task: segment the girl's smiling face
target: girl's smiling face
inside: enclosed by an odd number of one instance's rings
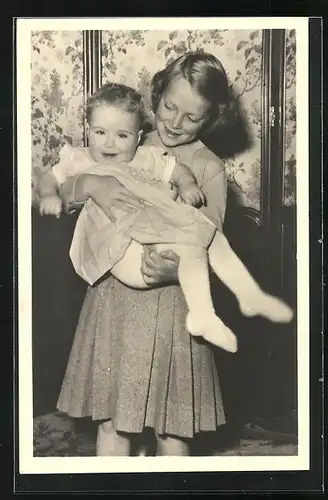
[[[165,146],[172,147],[188,143],[197,139],[200,131],[207,120],[210,103],[195,90],[193,88],[187,80],[182,77],[177,76],[168,84],[161,97],[155,116],[156,127],[159,135]]]
[[[101,103],[93,108],[89,125],[89,151],[92,158],[97,162],[105,162],[114,161],[117,163],[129,162],[133,159],[141,134],[139,127],[139,118],[138,113],[133,112],[129,112],[117,106],[104,103]]]

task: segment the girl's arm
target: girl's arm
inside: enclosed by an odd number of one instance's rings
[[[88,198],[92,198],[98,206],[100,206],[110,219],[114,219],[111,209],[114,205],[128,211],[139,209],[143,207],[143,203],[129,191],[113,176],[100,176],[92,174],[81,174],[81,175],[67,179],[60,188],[59,193],[63,201],[67,211],[69,211],[85,202]]]
[[[200,208],[200,209],[209,219],[213,221],[219,231],[222,231],[225,216],[227,199],[227,180],[224,163],[211,151],[205,147],[201,147],[194,155],[192,159],[191,169],[195,172],[199,180],[199,184],[206,198],[206,205]]]
[[[208,179],[202,186],[202,190],[207,200],[206,205],[201,208],[201,211],[210,219],[214,222],[218,230],[222,231],[225,216],[227,199],[227,180],[226,175],[224,170],[222,170],[211,178]]]

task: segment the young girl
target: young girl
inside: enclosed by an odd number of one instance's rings
[[[236,295],[243,313],[249,316],[258,314],[279,322],[289,322],[292,316],[290,308],[278,299],[263,292],[233,252],[224,236],[207,217],[191,205],[199,206],[207,202],[191,170],[156,146],[138,146],[142,134],[143,114],[141,96],[129,87],[109,83],[100,88],[89,100],[87,108],[87,119],[89,127],[89,149],[64,148],[61,155],[61,162],[40,178],[39,188],[41,213],[58,214],[62,206],[56,190],[68,177],[87,172],[99,175],[112,175],[144,202],[144,207],[131,215],[120,207],[113,210],[115,221],[110,221],[102,210],[92,200],[88,200],[79,217],[74,234],[70,255],[76,272],[92,285],[108,271],[125,284],[134,288],[148,288],[141,274],[142,245],[157,243],[157,250],[172,249],[180,256],[178,277],[189,309],[186,322],[187,330],[193,335],[203,336],[206,340],[230,352],[237,351],[236,337],[215,314],[209,284],[208,261],[214,271]],[[174,200],[176,191],[183,203],[178,203]],[[177,190],[170,190],[170,183]]]

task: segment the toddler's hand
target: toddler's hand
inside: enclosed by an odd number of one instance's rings
[[[206,201],[205,195],[204,194],[200,188],[195,184],[182,188],[180,186],[180,197],[184,203],[197,207],[201,207],[201,206],[205,205]]]
[[[40,209],[40,214],[43,215],[54,215],[58,218],[60,217],[62,209],[62,202],[60,197],[56,195],[49,195],[41,198],[40,201],[39,205]]]

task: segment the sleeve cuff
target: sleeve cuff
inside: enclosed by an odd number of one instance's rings
[[[172,175],[174,169],[176,164],[176,158],[172,156],[167,155],[165,159],[166,159],[166,163],[163,175],[163,180],[168,183],[170,182]]]

